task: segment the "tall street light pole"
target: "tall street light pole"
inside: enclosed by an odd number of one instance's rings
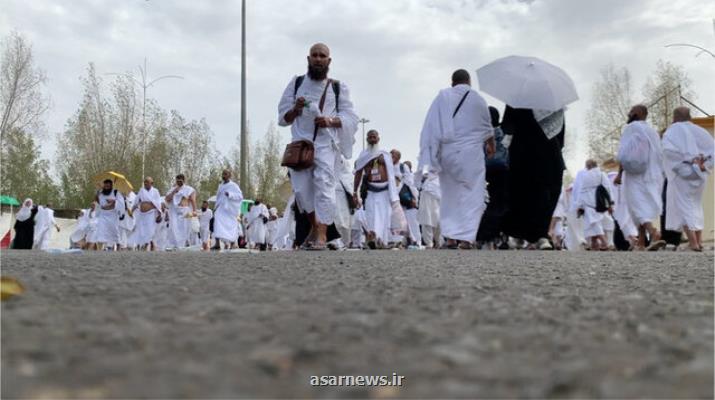
[[[147,136],[146,125],[146,109],[147,89],[157,82],[164,79],[184,79],[184,77],[176,75],[164,75],[147,82],[148,78],[147,69],[147,60],[145,56],[143,67],[139,65],[139,69],[141,77],[141,81],[139,81],[132,75],[113,73],[109,73],[105,75],[111,75],[128,76],[133,82],[141,87],[143,100],[142,107],[142,163],[141,168],[142,172],[141,175],[143,180],[145,177],[146,143]]]
[[[357,121],[362,124],[362,148],[364,151],[365,147],[366,140],[365,135],[365,124],[369,123],[371,121],[365,118],[361,118],[361,119]]]
[[[241,128],[240,135],[240,183],[247,192],[249,183],[247,167],[248,163],[247,123],[246,120],[246,16],[246,1],[242,0],[241,19],[241,112],[240,119]]]

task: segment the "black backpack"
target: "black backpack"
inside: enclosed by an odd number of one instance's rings
[[[335,109],[336,113],[339,113],[339,106],[340,86],[340,82],[337,80],[332,80],[332,89],[335,95],[335,101],[336,105]],[[305,75],[300,75],[302,76],[297,76],[295,81],[294,88],[294,98],[297,94],[298,89],[304,80]]]
[[[410,189],[407,185],[403,184],[403,185],[399,192],[399,200],[401,205],[407,209],[413,209],[414,207],[412,203],[414,197]]]
[[[609,193],[607,189],[603,185],[599,185],[596,189],[595,196],[595,210],[600,213],[606,211],[610,208],[613,203]]]

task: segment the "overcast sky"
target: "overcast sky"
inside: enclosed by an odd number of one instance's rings
[[[418,149],[419,134],[426,110],[439,89],[448,86],[451,72],[459,67],[473,71],[496,58],[514,54],[540,57],[565,69],[575,81],[581,100],[569,107],[566,120],[570,143],[576,143],[568,164],[571,170],[579,168],[585,156],[585,116],[590,104],[591,90],[601,67],[610,62],[631,69],[637,100],[648,75],[653,71],[658,58],[681,64],[692,79],[699,106],[715,114],[715,60],[705,55],[695,58],[695,50],[663,47],[668,43],[689,42],[715,50],[712,19],[715,15],[715,0],[537,0],[529,1],[495,0],[313,0],[309,1],[249,0],[247,13],[248,115],[252,137],[255,141],[277,117],[277,101],[292,75],[304,73],[308,48],[314,42],[323,41],[332,48],[331,76],[349,85],[358,114],[371,120],[368,127],[380,130],[385,148],[399,147],[407,159],[415,159]],[[240,0],[56,0],[0,0],[0,36],[15,28],[32,42],[37,65],[47,72],[53,105],[46,117],[49,134],[43,148],[46,157],[54,157],[54,139],[82,100],[79,77],[85,74],[88,62],[94,62],[99,73],[133,71],[147,56],[149,77],[175,73],[186,79],[161,81],[149,93],[166,109],[176,109],[190,119],[206,118],[215,134],[216,147],[224,153],[238,141],[240,112]],[[281,129],[287,143],[289,130]],[[487,102],[502,106],[487,95]]]

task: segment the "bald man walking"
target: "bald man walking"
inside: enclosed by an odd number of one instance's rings
[[[628,117],[628,124],[624,127],[617,158],[620,164],[619,172],[614,181],[615,185],[623,184],[623,194],[630,214],[639,231],[637,250],[645,250],[646,234],[648,232],[651,242],[647,250],[656,251],[666,246],[654,224],[662,213],[662,192],[664,180],[662,147],[659,135],[646,121],[648,114],[647,106],[637,105],[630,110]]]
[[[470,249],[475,240],[482,215],[486,207],[486,192],[485,145],[488,158],[494,155],[495,150],[494,133],[486,101],[475,91],[471,88],[471,78],[466,70],[461,69],[452,73],[452,86],[441,90],[433,102],[425,119],[420,140],[420,154],[418,172],[422,172],[427,168],[438,171],[441,188],[441,198],[440,223],[441,233],[447,241],[445,247],[453,249]]]
[[[336,206],[334,165],[339,152],[346,158],[351,159],[358,117],[354,111],[348,88],[344,83],[328,78],[329,67],[331,63],[330,50],[325,44],[319,43],[312,46],[307,57],[308,69],[306,74],[292,78],[285,89],[278,106],[278,118],[280,126],[291,126],[292,142],[305,141],[314,148],[314,157],[312,165],[306,168],[290,168],[291,182],[297,205],[300,211],[308,214],[311,225],[310,232],[303,245],[303,249],[316,250],[326,250],[327,226],[334,222],[334,211]]]
[[[689,249],[698,252],[703,250],[702,239],[702,232],[704,225],[704,218],[702,202],[702,197],[709,174],[713,168],[715,153],[713,137],[704,129],[691,122],[690,110],[686,107],[679,107],[673,111],[673,124],[668,128],[663,137],[663,149],[665,170],[668,180],[666,192],[666,229],[678,231],[684,230],[688,238]]]

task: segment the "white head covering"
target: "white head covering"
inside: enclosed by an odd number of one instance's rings
[[[31,210],[33,206],[33,202],[32,199],[28,198],[23,201],[23,202],[22,206],[18,213],[17,212],[16,219],[21,222],[22,222],[28,219],[31,215]]]
[[[532,111],[536,120],[544,132],[548,139],[551,139],[558,134],[559,134],[564,124],[564,109],[554,111],[534,109]]]

